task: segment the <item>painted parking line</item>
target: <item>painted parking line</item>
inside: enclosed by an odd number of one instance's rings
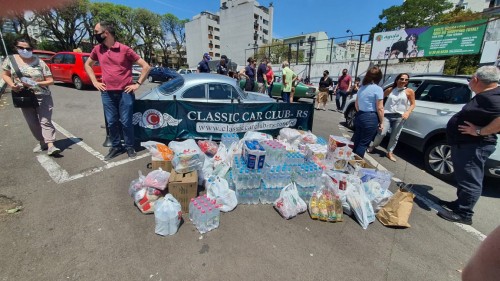
[[[416,195],[420,201],[424,203],[428,207],[437,213],[438,211],[443,209],[443,208],[431,200],[426,197],[426,196],[411,188],[412,185],[404,183],[404,181],[398,178],[393,176],[392,179],[398,184],[405,184],[405,188],[407,189]],[[483,241],[487,236],[482,233],[473,227],[471,226],[459,223],[453,223],[458,227],[464,230],[480,241]],[[367,154],[366,153],[364,158],[379,170],[388,171],[387,169],[374,159],[374,158]],[[351,135],[344,133],[345,127],[339,124],[339,128],[342,132],[342,135],[350,140]]]
[[[55,128],[69,139],[89,153],[105,163],[105,166],[91,168],[78,174],[71,175],[64,169],[51,157],[45,154],[41,154],[36,157],[38,161],[55,183],[59,184],[82,178],[100,172],[149,156],[148,152],[140,154],[134,158],[129,158],[114,162],[108,162],[104,160],[104,156],[99,152],[95,150],[53,121]]]

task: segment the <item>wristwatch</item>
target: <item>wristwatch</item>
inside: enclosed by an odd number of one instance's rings
[[[480,129],[476,129],[476,134],[477,136],[481,136],[481,129],[479,128]]]

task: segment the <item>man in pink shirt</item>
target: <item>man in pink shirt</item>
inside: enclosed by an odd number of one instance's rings
[[[134,130],[132,122],[133,106],[135,98],[134,91],[138,89],[145,80],[151,67],[129,47],[116,41],[115,36],[115,28],[111,23],[103,21],[97,24],[94,29],[94,37],[99,44],[95,46],[85,64],[85,69],[89,76],[95,88],[101,91],[101,96],[105,115],[109,129],[112,146],[104,160],[109,160],[125,152],[126,151],[129,157],[135,157],[136,153],[134,147]],[[132,75],[132,65],[135,63],[139,64],[142,68],[141,74],[137,82],[133,84]],[[98,82],[92,69],[92,67],[97,60],[99,62],[102,70],[102,83]],[[120,122],[123,133],[125,148],[121,145],[120,128]]]
[[[336,93],[336,103],[337,111],[341,112],[344,108],[348,93],[349,90],[351,86],[352,80],[351,76],[348,73],[347,69],[343,69],[342,74],[339,78],[335,90],[334,88],[334,93]],[[342,101],[340,104],[340,99],[342,99]]]

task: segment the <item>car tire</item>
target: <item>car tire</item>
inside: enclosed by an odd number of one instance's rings
[[[355,108],[355,106],[350,106],[346,111],[344,115],[346,122],[346,127],[352,130],[356,129],[355,128],[355,117],[357,112]]]
[[[426,171],[436,177],[445,181],[452,181],[454,177],[453,174],[454,171],[453,166],[451,159],[451,148],[444,139],[430,144],[427,147],[424,156],[424,164]]]
[[[80,77],[75,75],[72,80],[73,80],[74,87],[78,90],[82,90],[84,87],[84,85]]]
[[[149,76],[148,77],[148,82],[152,83],[155,82],[155,81],[151,75]]]

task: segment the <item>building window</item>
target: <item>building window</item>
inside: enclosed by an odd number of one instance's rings
[[[209,25],[208,27],[208,31],[212,31],[215,29],[213,27]]]
[[[220,57],[220,53],[215,53],[215,57]]]
[[[268,40],[267,39],[263,39],[263,43],[266,44],[268,43]]]
[[[213,52],[209,52],[210,57],[211,56],[214,56],[214,53]]]
[[[263,24],[268,25],[269,23],[269,21],[265,19],[263,19]]]
[[[213,37],[216,39],[214,40],[220,40],[220,37],[218,36]]]
[[[215,27],[214,31],[215,29],[215,31],[219,31],[219,28]]]
[[[268,35],[268,30],[266,29],[264,29],[262,30],[264,34]]]
[[[215,49],[216,48],[220,49],[220,45],[215,45]]]

